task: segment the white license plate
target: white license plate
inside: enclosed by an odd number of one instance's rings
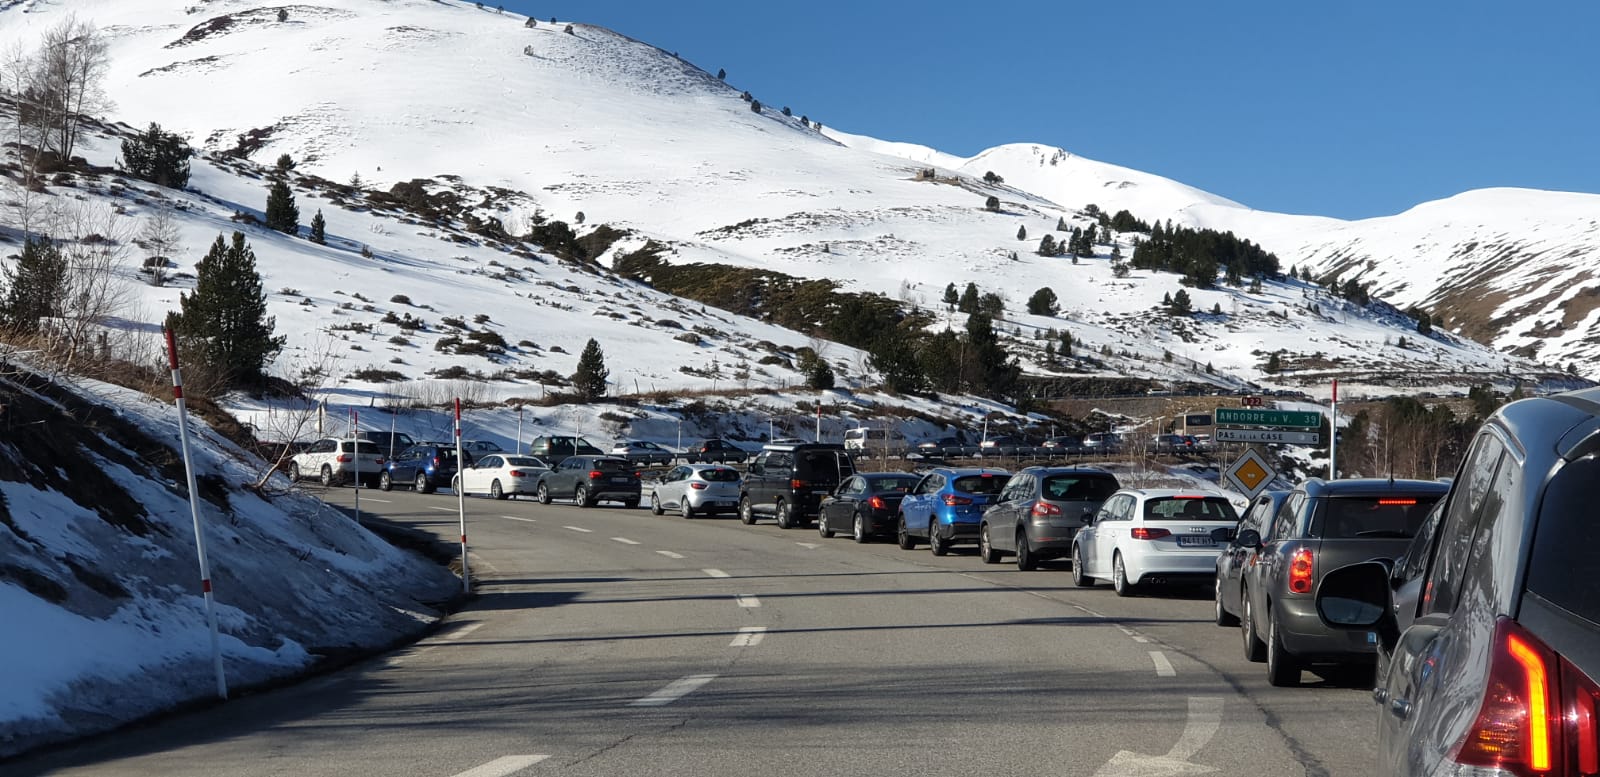
[[[629,478],[625,476],[615,476],[611,478],[611,482],[616,483],[625,483],[629,482]]]
[[[1211,537],[1204,535],[1180,535],[1178,544],[1183,547],[1213,547],[1215,544]]]

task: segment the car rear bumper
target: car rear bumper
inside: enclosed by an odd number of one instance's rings
[[[688,503],[694,510],[707,512],[724,511],[732,512],[737,510],[739,503],[739,495],[737,491],[727,494],[711,494],[701,491],[690,490],[686,498]]]
[[[934,522],[931,527],[931,532],[936,533],[939,538],[951,542],[977,542],[979,535],[979,523],[954,523]]]
[[[1198,582],[1215,580],[1217,550],[1207,553],[1171,552],[1152,551],[1142,553],[1124,553],[1124,565],[1131,583],[1153,582],[1156,577],[1165,582]]]
[[[1039,558],[1064,558],[1069,557],[1078,528],[1061,528],[1030,525],[1027,532],[1030,553]]]
[[[1348,663],[1366,663],[1376,661],[1376,639],[1371,632],[1334,630],[1324,625],[1316,612],[1314,599],[1309,596],[1285,596],[1274,601],[1273,614],[1277,621],[1284,648],[1291,654],[1303,660]]]

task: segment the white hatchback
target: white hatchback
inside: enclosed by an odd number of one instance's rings
[[[652,514],[661,515],[668,509],[675,509],[685,518],[718,512],[734,512],[738,507],[741,494],[741,476],[739,471],[724,465],[693,464],[674,467],[648,486]]]
[[[1227,496],[1174,489],[1122,489],[1107,499],[1096,513],[1092,524],[1080,530],[1075,538],[1072,551],[1074,583],[1086,588],[1101,580],[1110,581],[1119,596],[1132,596],[1141,584],[1173,582],[1209,582],[1214,579],[1216,558],[1238,524],[1237,512]]]
[[[498,500],[503,500],[515,495],[535,495],[540,475],[552,469],[544,461],[535,457],[510,454],[492,454],[484,456],[456,475],[452,485],[465,495],[486,494]]]

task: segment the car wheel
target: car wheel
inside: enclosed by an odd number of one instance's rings
[[[1247,589],[1242,589],[1242,610],[1240,627],[1243,640],[1244,656],[1250,662],[1260,663],[1266,659],[1266,646],[1258,637],[1255,631],[1253,606]]]
[[[930,550],[934,556],[943,556],[948,555],[950,544],[939,536],[936,526],[930,522],[928,539]]]
[[[393,487],[393,482],[388,472],[386,470],[380,474],[379,481],[379,488],[383,491],[391,491]]]
[[[820,536],[825,539],[830,539],[835,536],[835,532],[828,527],[827,518],[826,514],[819,514],[817,524],[818,531]]]
[[[793,527],[793,518],[790,506],[787,501],[781,501],[777,504],[776,511],[776,521],[779,528],[787,530]]]
[[[742,523],[746,525],[753,525],[755,522],[755,516],[748,496],[741,496],[739,507],[739,516]]]
[[[1019,531],[1016,538],[1016,563],[1019,571],[1031,571],[1037,569],[1039,559],[1033,554],[1025,531]]]
[[[1214,582],[1214,620],[1216,625],[1224,627],[1233,626],[1239,624],[1239,619],[1224,609],[1223,598],[1222,580],[1220,576]]]
[[[541,481],[536,488],[536,498],[539,503],[547,505],[551,503],[552,499],[546,484]]]
[[[1000,553],[993,548],[990,539],[989,526],[985,525],[980,528],[979,549],[979,555],[984,564],[996,564],[1001,560]]]
[[[451,491],[458,494],[462,493],[460,489],[460,475],[452,476],[450,487]]]
[[[1079,545],[1074,545],[1072,551],[1072,577],[1074,585],[1078,587],[1088,588],[1096,585],[1096,581],[1087,575],[1083,563],[1081,549]]]
[[[586,486],[578,485],[575,490],[573,500],[577,506],[585,508],[591,507],[595,504],[590,500],[588,490]]]
[[[320,471],[320,483],[325,487],[331,487],[338,484],[332,471],[331,467],[327,465],[323,465]]]
[[[1136,585],[1128,581],[1124,562],[1120,552],[1114,555],[1113,562],[1113,588],[1118,596],[1127,597],[1134,596],[1137,592]]]
[[[288,476],[291,482],[298,482],[302,479],[300,469],[298,463],[291,462],[288,471]]]
[[[425,473],[418,473],[413,485],[414,489],[417,493],[426,494],[431,493],[433,490],[429,483]]]
[[[853,538],[856,543],[861,544],[866,544],[870,538],[866,528],[865,518],[858,512],[855,516],[853,522]]]
[[[680,514],[685,519],[692,519],[696,517],[696,513],[690,503],[687,494],[680,500]]]
[[[1284,649],[1276,620],[1269,615],[1266,664],[1269,683],[1276,687],[1291,687],[1300,685],[1302,676],[1302,668],[1298,660]]]
[[[659,516],[664,514],[664,509],[660,502],[658,494],[653,491],[650,497],[650,510],[653,515]]]
[[[904,550],[910,550],[915,548],[917,543],[916,539],[908,533],[904,515],[902,514],[898,518],[897,535],[897,541],[898,547]]]
[[[491,483],[490,492],[490,496],[496,500],[504,500],[508,497],[504,492],[500,482],[497,478]]]

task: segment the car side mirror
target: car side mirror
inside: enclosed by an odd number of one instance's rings
[[[1252,529],[1247,529],[1238,532],[1234,540],[1237,545],[1254,549],[1258,549],[1262,547],[1262,539],[1259,531]]]
[[[1390,571],[1388,565],[1378,561],[1367,561],[1341,567],[1325,574],[1316,591],[1315,604],[1319,617],[1326,626],[1341,630],[1374,631],[1386,649],[1392,649],[1398,640],[1398,627],[1392,611],[1393,596],[1389,583]]]
[[[1232,542],[1236,536],[1236,529],[1224,527],[1213,530],[1211,535],[1214,542],[1223,543]]]

